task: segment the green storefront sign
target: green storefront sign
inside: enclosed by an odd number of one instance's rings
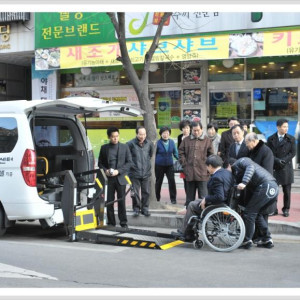
[[[47,48],[67,46],[84,45],[115,42],[117,41],[115,34],[114,28],[107,14],[106,13],[68,12],[49,12],[47,13],[35,13],[35,48]]]

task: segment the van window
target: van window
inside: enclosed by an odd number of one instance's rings
[[[72,146],[74,142],[72,135],[68,127],[64,126],[35,126],[34,134],[35,138],[35,142],[37,146],[42,147],[68,146]]]
[[[7,153],[11,152],[14,148],[16,144],[18,139],[18,135],[17,122],[15,118],[5,117],[0,117],[0,153]]]

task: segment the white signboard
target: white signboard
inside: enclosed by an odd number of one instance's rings
[[[284,13],[270,12],[255,13],[247,12],[174,12],[172,15],[163,27],[162,36],[189,34],[238,30],[253,29],[278,27],[291,26],[295,26],[300,25],[300,12],[282,12]],[[146,12],[140,13],[134,12],[132,13],[128,12],[125,19],[126,23],[126,38],[153,37],[155,34],[157,27],[152,25],[157,25],[160,19],[159,13],[152,12],[147,14]]]
[[[108,86],[119,85],[119,74],[118,70],[113,72],[103,73],[92,73],[89,75],[84,75],[79,73],[75,74],[75,87],[91,87]]]

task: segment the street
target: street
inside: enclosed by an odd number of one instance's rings
[[[195,250],[191,244],[187,243],[164,251],[157,250],[94,244],[86,242],[67,243],[63,227],[55,230],[42,230],[37,223],[19,223],[6,234],[0,241],[1,253],[0,258],[0,288],[128,288],[288,288],[299,288],[300,276],[299,261],[300,239],[289,239],[282,236],[274,238],[275,246],[272,250],[254,247],[250,250],[238,250],[228,253],[215,252],[205,246],[200,250]]]

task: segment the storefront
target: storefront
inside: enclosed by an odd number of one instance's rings
[[[227,118],[233,115],[250,123],[256,122],[259,129],[259,121],[271,122],[282,116],[296,123],[299,119],[298,113],[300,66],[298,39],[300,33],[296,14],[291,14],[294,18],[280,18],[279,13],[276,18],[267,13],[257,19],[250,13],[239,13],[239,21],[231,22],[230,14],[210,13],[188,13],[179,15],[175,13],[166,28],[166,34],[179,34],[172,37],[162,36],[160,44],[152,60],[149,77],[149,97],[156,113],[157,126],[168,125],[175,129],[181,119],[201,120],[205,127],[209,121],[216,121],[220,127],[227,127]],[[115,101],[125,101],[133,105],[139,105],[137,97],[120,62],[116,59],[120,54],[117,42],[110,36],[105,36],[103,42],[91,45],[92,40],[84,41],[82,31],[77,32],[81,44],[64,38],[64,45],[59,43],[60,37],[78,21],[83,21],[85,16],[79,13],[64,15],[57,13],[60,18],[61,26],[52,27],[52,35],[44,29],[44,38],[41,45],[53,45],[47,53],[41,48],[36,49],[36,68],[40,70],[57,70],[59,76],[58,97],[75,96],[93,96]],[[139,75],[141,73],[144,54],[152,41],[144,39],[154,35],[146,25],[148,31],[142,36],[133,34],[131,20],[145,20],[153,25],[157,22],[154,12],[152,21],[150,13],[128,14],[128,47],[131,59]],[[198,32],[174,32],[171,21],[176,19],[180,23],[184,18],[193,21],[208,18],[213,22],[213,26],[200,36]],[[143,120],[127,119],[120,115],[108,115],[103,117],[101,122],[91,119],[90,128],[107,128],[107,122],[117,124],[123,128],[133,128]],[[95,18],[86,28],[85,36],[91,38],[101,32]],[[241,19],[250,17],[254,20],[251,28],[243,23]],[[226,18],[228,22],[224,29],[229,31],[223,33],[218,31]],[[72,22],[64,26],[65,18]],[[46,63],[43,54],[48,58]],[[55,58],[60,57],[60,62]]]

